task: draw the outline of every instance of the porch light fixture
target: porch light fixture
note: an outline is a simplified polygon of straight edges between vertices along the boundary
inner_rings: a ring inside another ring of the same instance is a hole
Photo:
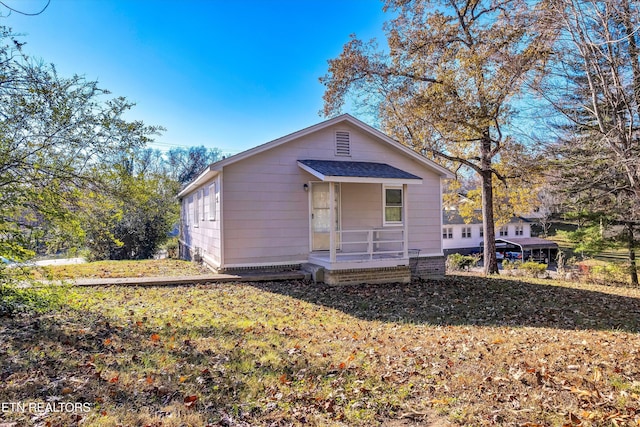
[[[309,191],[309,186],[306,182],[303,186],[304,191],[307,192]]]

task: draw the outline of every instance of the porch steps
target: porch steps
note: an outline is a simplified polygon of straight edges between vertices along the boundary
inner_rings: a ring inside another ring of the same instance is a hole
[[[311,263],[306,263],[301,265],[302,271],[310,275],[310,279],[315,283],[319,283],[324,282],[325,276],[325,268],[321,266]]]

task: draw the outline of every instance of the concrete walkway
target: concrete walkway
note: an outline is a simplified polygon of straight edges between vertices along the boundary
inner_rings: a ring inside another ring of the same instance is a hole
[[[271,281],[304,280],[310,279],[309,274],[299,271],[272,272],[258,271],[254,272],[250,271],[239,274],[214,274],[190,276],[162,277],[101,278],[91,279],[77,279],[72,282],[75,286],[166,286],[189,285],[231,282],[250,282]]]
[[[50,266],[65,265],[78,264],[82,264],[88,262],[83,258],[78,257],[74,258],[67,258],[47,259],[35,261],[32,263],[38,266]]]

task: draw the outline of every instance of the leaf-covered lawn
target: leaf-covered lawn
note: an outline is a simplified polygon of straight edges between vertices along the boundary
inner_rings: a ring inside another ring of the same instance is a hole
[[[162,260],[116,261],[100,261],[81,264],[65,265],[56,265],[33,268],[32,275],[37,279],[47,278],[60,279],[101,278],[144,277],[177,276],[184,276],[204,274],[208,274],[212,272],[198,263],[172,259],[160,259]]]
[[[57,413],[42,418],[15,412],[0,413],[0,419],[26,425],[140,426],[359,425],[498,425],[539,426],[639,425],[640,417],[640,291],[626,288],[603,287],[450,275],[443,280],[402,284],[334,287],[293,282],[160,288],[91,288],[70,290],[62,309],[45,313],[0,318],[0,402],[32,401],[90,402],[91,411],[74,415]]]

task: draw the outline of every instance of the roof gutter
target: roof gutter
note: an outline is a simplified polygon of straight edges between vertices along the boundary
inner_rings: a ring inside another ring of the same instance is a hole
[[[177,195],[178,198],[181,198],[185,196],[190,193],[198,187],[204,182],[208,181],[216,176],[219,172],[218,168],[214,168],[215,164],[211,164],[195,179],[190,182],[187,186],[180,191]]]

